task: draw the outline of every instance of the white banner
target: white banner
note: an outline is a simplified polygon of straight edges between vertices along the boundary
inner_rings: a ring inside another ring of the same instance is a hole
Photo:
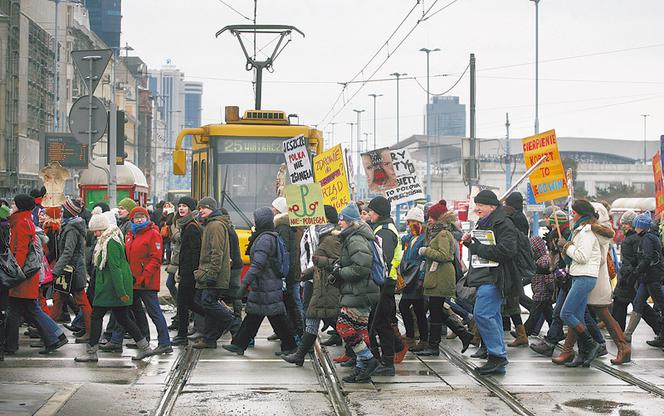
[[[314,179],[313,172],[306,143],[306,140],[302,134],[291,139],[285,140],[283,143],[283,149],[289,174],[290,182],[292,184],[298,184],[313,183]]]
[[[386,197],[390,202],[392,206],[411,201],[426,198],[421,185],[418,181],[414,165],[407,149],[391,150],[392,161],[396,172],[397,178],[397,188],[386,190],[385,193]]]

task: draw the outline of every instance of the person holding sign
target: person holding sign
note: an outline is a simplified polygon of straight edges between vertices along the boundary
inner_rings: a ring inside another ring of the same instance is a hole
[[[489,230],[493,235],[493,244],[483,243],[468,232],[461,239],[472,255],[478,257],[478,262],[471,262],[467,277],[467,286],[476,288],[476,300],[473,314],[480,334],[488,353],[488,362],[477,370],[481,374],[504,373],[508,363],[506,347],[503,337],[501,306],[505,294],[522,285],[516,270],[515,259],[517,252],[517,229],[507,216],[496,195],[491,191],[482,189],[474,199],[476,205],[475,212],[479,218],[477,229],[482,231],[485,236]]]
[[[89,224],[89,230],[93,232],[97,239],[93,254],[93,262],[96,269],[95,276],[95,287],[93,300],[92,323],[89,341],[84,355],[74,358],[78,362],[98,362],[99,341],[101,334],[104,315],[111,309],[116,319],[129,333],[136,343],[139,351],[132,359],[139,360],[149,357],[153,352],[147,340],[131,317],[130,308],[133,302],[133,277],[124,252],[125,248],[121,230],[115,225],[110,225],[108,217],[101,213],[95,213],[91,218]]]

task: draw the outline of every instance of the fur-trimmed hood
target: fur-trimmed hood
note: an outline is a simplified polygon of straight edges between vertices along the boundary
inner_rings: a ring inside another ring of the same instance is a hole
[[[608,225],[601,224],[598,222],[596,222],[591,224],[591,229],[597,236],[602,237],[609,239],[613,239],[615,235],[615,231]]]
[[[282,214],[277,214],[274,218],[274,223],[275,227],[282,225],[290,226],[289,217],[288,218],[288,213],[280,213]]]

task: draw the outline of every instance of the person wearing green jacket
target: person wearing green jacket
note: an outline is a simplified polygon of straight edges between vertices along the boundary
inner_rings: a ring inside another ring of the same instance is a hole
[[[110,225],[107,217],[102,214],[96,214],[91,217],[88,229],[96,234],[97,240],[94,250],[93,259],[96,271],[90,339],[86,349],[86,354],[75,358],[75,362],[98,362],[97,352],[102,329],[103,317],[110,309],[113,313],[116,319],[129,333],[137,344],[139,350],[132,360],[140,360],[152,355],[152,351],[147,340],[142,334],[136,323],[130,316],[129,310],[133,302],[133,277],[125,253],[124,241],[122,231],[115,225]]]

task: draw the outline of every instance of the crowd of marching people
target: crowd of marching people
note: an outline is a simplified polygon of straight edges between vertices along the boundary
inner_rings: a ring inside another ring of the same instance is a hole
[[[2,355],[17,353],[21,324],[40,354],[50,354],[69,342],[63,328],[74,333],[76,343],[85,344],[85,351],[74,359],[78,362],[97,362],[100,352],[115,353],[134,347],[136,360],[173,352],[173,345],[211,350],[226,332],[232,340],[222,348],[240,356],[253,345],[261,323],[267,318],[274,332],[267,340],[280,342],[279,357],[301,367],[321,333],[330,335],[320,345],[344,347],[344,353],[333,361],[350,370],[342,379],[348,383],[366,383],[374,376],[392,376],[408,351],[423,357],[440,355],[441,343],[456,341],[461,354],[474,345],[471,357],[484,360],[476,370],[481,374],[504,373],[508,365],[508,349],[529,346],[535,353],[551,357],[554,364],[587,368],[595,358],[608,354],[602,328],[606,329],[618,352],[610,363],[618,365],[631,361],[631,337],[642,318],[655,334],[649,346],[664,348],[664,269],[660,224],[648,213],[623,212],[618,224],[612,224],[607,205],[577,199],[565,210],[554,208],[548,217],[548,230],[542,237],[532,232],[523,212],[523,196],[516,191],[501,202],[493,192],[485,189],[474,197],[475,228],[463,230],[457,216],[444,200],[408,209],[405,230],[398,230],[389,201],[381,195],[367,202],[350,203],[339,211],[325,205],[326,223],[308,227],[290,227],[287,202],[282,196],[253,212],[254,226],[245,251],[227,210],[210,196],[197,201],[189,197],[160,204],[150,211],[125,197],[115,210],[100,202],[88,212],[80,199],[67,198],[61,206],[42,207],[45,189],[15,196],[12,201],[0,200],[0,294]],[[177,309],[169,325],[160,306],[159,294],[164,267],[167,287]],[[557,343],[562,342],[561,353],[553,357]],[[528,310],[528,320],[522,321],[522,311]],[[148,317],[157,331],[151,335]],[[530,284],[532,297],[523,290]],[[406,332],[400,331],[399,314]]]

